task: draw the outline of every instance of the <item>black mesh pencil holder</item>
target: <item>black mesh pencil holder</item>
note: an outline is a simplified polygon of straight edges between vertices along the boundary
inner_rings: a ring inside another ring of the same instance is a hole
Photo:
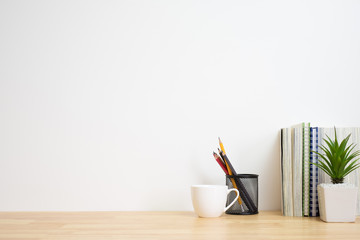
[[[254,174],[238,174],[234,176],[226,175],[226,185],[230,188],[235,188],[239,190],[240,196],[241,199],[236,201],[226,212],[227,214],[244,215],[250,215],[258,213],[258,175]],[[236,197],[236,193],[233,191],[228,195],[227,204],[230,204]]]

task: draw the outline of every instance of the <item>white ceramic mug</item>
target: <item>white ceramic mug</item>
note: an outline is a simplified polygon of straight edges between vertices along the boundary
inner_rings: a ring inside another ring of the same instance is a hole
[[[238,190],[234,188],[230,189],[224,185],[192,185],[191,188],[191,193],[193,206],[196,213],[199,217],[219,217],[235,203],[239,196]],[[237,195],[233,202],[226,206],[227,196],[231,191],[235,191]]]

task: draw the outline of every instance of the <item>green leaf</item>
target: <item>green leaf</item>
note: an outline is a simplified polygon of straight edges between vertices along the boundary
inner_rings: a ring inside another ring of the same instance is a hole
[[[353,143],[351,144],[347,147],[345,151],[346,151],[346,155],[343,157],[347,159],[351,152],[352,152],[356,145]]]
[[[313,151],[315,153],[319,155],[321,159],[322,158],[326,163],[326,165],[331,166],[331,164],[325,156],[317,152]],[[320,162],[320,159],[319,160]]]
[[[344,177],[348,175],[348,174],[360,167],[360,163],[359,163],[355,165],[350,169],[349,170],[349,171],[342,176]]]
[[[319,164],[313,163],[311,164],[313,164],[324,171],[324,172],[330,176],[332,176],[332,175],[331,171],[327,170],[329,169],[325,167],[327,166],[323,167],[324,166]]]
[[[349,167],[348,165],[344,171],[344,174],[346,174],[350,171],[351,173],[350,169],[351,171],[352,167],[356,165],[357,161],[358,160],[354,160],[353,162],[349,164]]]

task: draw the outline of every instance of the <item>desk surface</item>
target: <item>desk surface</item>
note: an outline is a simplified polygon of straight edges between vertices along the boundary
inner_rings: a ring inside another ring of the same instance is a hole
[[[66,239],[76,240],[111,239],[234,239],[334,239],[360,239],[360,219],[358,218],[355,223],[325,223],[318,218],[284,217],[278,212],[261,212],[257,215],[248,216],[230,215],[224,215],[219,218],[198,218],[193,212],[0,212],[0,239]]]

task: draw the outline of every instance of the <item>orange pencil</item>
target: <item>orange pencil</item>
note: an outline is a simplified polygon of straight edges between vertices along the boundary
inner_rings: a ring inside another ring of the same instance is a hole
[[[218,137],[219,140],[219,144],[221,149],[224,154],[226,154],[223,144],[220,138],[221,137]]]

